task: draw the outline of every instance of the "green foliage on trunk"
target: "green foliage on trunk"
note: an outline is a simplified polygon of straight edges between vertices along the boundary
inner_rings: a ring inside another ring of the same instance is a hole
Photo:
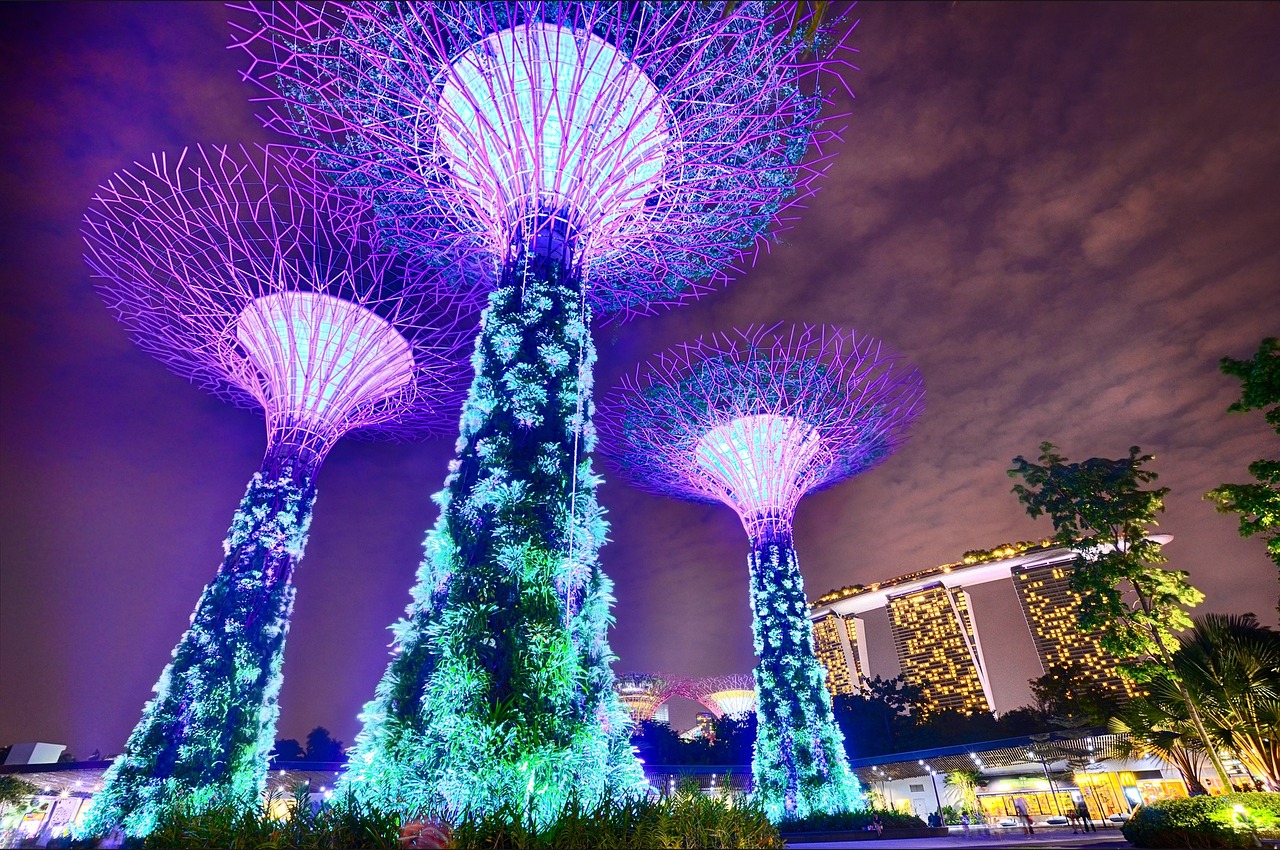
[[[606,631],[611,624],[611,583],[600,569],[597,553],[607,531],[589,458],[595,442],[592,420],[591,377],[595,354],[580,282],[559,262],[526,255],[507,269],[502,286],[491,295],[473,361],[477,372],[463,413],[457,456],[438,501],[441,516],[425,542],[425,554],[407,616],[395,626],[395,654],[363,716],[364,723],[341,788],[361,799],[402,812],[445,809],[480,814],[512,805],[530,810],[542,824],[572,795],[589,802],[611,794],[637,794],[645,782],[629,744],[630,719],[614,693]]]
[[[269,455],[262,472],[255,475],[240,505],[224,545],[226,556],[214,580],[204,589],[189,627],[176,648],[124,749],[104,775],[104,789],[95,796],[92,809],[76,832],[82,836],[99,835],[121,825],[129,836],[145,836],[153,830],[159,816],[180,801],[194,811],[260,795],[264,787],[269,753],[273,747],[285,639],[294,598],[291,575],[304,550],[315,496],[311,470],[300,468],[299,462]]]
[[[757,734],[753,764],[754,797],[773,820],[802,819],[816,813],[834,813],[862,809],[865,805],[859,782],[849,768],[842,735],[833,717],[831,697],[825,685],[825,672],[815,657],[807,603],[795,551],[789,537],[768,537],[753,541],[749,564],[755,652],[759,659],[755,674],[758,695]]]

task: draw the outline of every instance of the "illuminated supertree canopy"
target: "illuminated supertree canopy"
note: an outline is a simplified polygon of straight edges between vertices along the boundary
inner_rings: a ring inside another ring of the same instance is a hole
[[[636,725],[653,718],[658,709],[673,696],[682,693],[684,680],[678,677],[659,673],[632,673],[618,674],[614,689]]]
[[[753,762],[755,792],[773,819],[861,807],[860,787],[848,767],[842,736],[834,722],[823,670],[815,658],[805,596],[791,531],[795,508],[801,496],[867,470],[892,454],[923,405],[923,389],[919,374],[884,354],[876,341],[829,327],[788,328],[776,326],[705,339],[667,351],[621,384],[606,400],[601,426],[607,452],[620,470],[645,489],[696,501],[725,503],[738,513],[750,540],[749,570],[756,667],[758,737]]]
[[[544,821],[568,798],[641,793],[647,787],[629,744],[627,715],[614,690],[607,633],[612,587],[596,557],[608,529],[595,496],[592,376],[596,355],[590,329],[594,315],[640,313],[705,292],[808,187],[824,160],[803,161],[809,149],[832,135],[819,127],[823,75],[839,60],[809,50],[807,5],[748,2],[726,9],[701,3],[521,2],[248,4],[240,42],[252,60],[246,75],[267,90],[268,124],[319,148],[337,181],[370,197],[389,242],[435,255],[441,240],[451,245],[448,257],[489,270],[465,285],[490,290],[459,445],[406,617],[397,624],[394,656],[366,712],[343,790],[372,802],[408,811],[442,805],[482,812],[517,804]],[[815,44],[830,46],[830,28],[816,27]]]
[[[717,718],[725,717],[740,718],[755,713],[757,704],[754,679],[749,675],[735,674],[726,676],[708,677],[688,680],[681,689],[680,695],[701,703]]]
[[[119,172],[97,192],[83,222],[87,260],[102,296],[139,345],[177,372],[234,404],[260,409],[265,415],[268,447],[231,524],[220,569],[201,595],[191,619],[122,753],[112,765],[81,834],[99,834],[120,825],[133,837],[149,833],[159,812],[178,800],[199,805],[260,795],[275,734],[284,645],[295,594],[291,577],[305,547],[320,464],[337,439],[350,432],[393,437],[446,429],[456,420],[467,363],[461,350],[475,332],[466,310],[429,296],[436,271],[376,249],[365,206],[331,187],[316,171],[311,151],[270,145],[263,148],[195,148]]]

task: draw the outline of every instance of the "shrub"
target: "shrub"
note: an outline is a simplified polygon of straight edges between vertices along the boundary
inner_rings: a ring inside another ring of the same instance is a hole
[[[324,806],[313,812],[309,795],[301,791],[283,819],[273,819],[269,812],[273,802],[236,804],[224,803],[198,809],[188,804],[180,804],[162,813],[154,829],[141,843],[142,848],[232,848],[236,850],[254,848],[374,848],[398,848],[400,816],[345,800]]]
[[[1121,828],[1124,838],[1137,847],[1225,848],[1247,848],[1256,846],[1254,832],[1273,832],[1280,826],[1280,793],[1237,793],[1221,796],[1204,796],[1162,801],[1139,809]],[[1235,805],[1242,806],[1248,821],[1243,820],[1236,814]]]
[[[528,814],[508,807],[483,817],[460,817],[452,832],[453,847],[463,850],[480,850],[484,848],[510,848],[514,850],[541,850],[545,848],[782,848],[784,844],[760,807],[732,794],[717,798],[701,794],[693,784],[684,784],[675,793],[650,799],[610,800],[587,806],[570,799],[556,820],[539,829]]]
[[[879,814],[885,829],[923,828],[927,825],[919,817],[890,809],[867,808],[860,810],[831,814],[814,813],[804,819],[784,820],[778,824],[778,831],[785,834],[809,832],[857,831],[866,829],[871,823],[874,815]]]

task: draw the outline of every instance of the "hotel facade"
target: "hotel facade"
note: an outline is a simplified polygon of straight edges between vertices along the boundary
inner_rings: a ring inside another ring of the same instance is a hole
[[[887,615],[893,646],[904,679],[922,690],[926,712],[950,708],[964,712],[995,712],[989,669],[1001,659],[987,657],[968,589],[993,582],[1012,583],[1043,672],[1074,663],[1093,681],[1129,696],[1131,685],[1118,675],[1115,658],[1102,647],[1099,632],[1083,632],[1078,628],[1080,596],[1069,586],[1076,552],[1049,541],[1019,543],[966,553],[964,559],[873,584],[846,587],[824,594],[810,605],[816,653],[828,672],[827,685],[833,695],[857,693],[870,668],[865,616],[880,609]],[[1152,538],[1163,545],[1173,538],[1159,534]]]

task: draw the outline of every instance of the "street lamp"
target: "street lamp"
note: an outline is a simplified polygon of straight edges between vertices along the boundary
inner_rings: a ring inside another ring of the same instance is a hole
[[[1054,804],[1059,816],[1063,816],[1059,798],[1052,779],[1048,764],[1041,755],[1034,751],[1027,751],[1028,757],[1040,763],[1044,772]]]
[[[935,794],[935,798],[939,820],[945,824],[942,812],[942,807],[936,779],[936,771],[929,765],[922,760],[918,760],[919,764],[923,766],[928,772],[931,778],[931,783]]]

